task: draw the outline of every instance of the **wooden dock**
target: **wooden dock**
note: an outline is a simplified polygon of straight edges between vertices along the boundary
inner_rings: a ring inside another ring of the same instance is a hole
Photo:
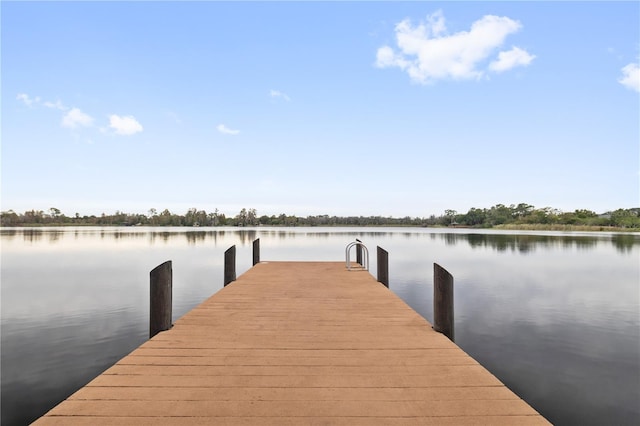
[[[343,262],[262,262],[254,267],[177,321],[172,329],[158,334],[36,421],[35,425],[251,425],[480,425],[536,425],[549,424],[545,419],[445,336],[432,330],[432,326],[366,271],[347,271]]]

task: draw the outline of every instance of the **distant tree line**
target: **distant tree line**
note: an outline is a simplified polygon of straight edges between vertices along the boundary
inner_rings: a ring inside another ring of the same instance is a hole
[[[620,209],[600,214],[586,209],[579,209],[572,212],[564,212],[550,207],[540,208],[524,203],[508,206],[498,204],[488,209],[471,208],[467,213],[460,214],[454,210],[445,210],[445,215],[435,218],[438,225],[453,226],[464,226],[488,228],[503,225],[566,225],[604,227],[633,228],[640,228],[640,208]]]
[[[11,210],[0,212],[0,224],[7,227],[18,226],[98,225],[137,226],[324,226],[433,226],[490,228],[498,226],[553,225],[570,225],[595,227],[640,228],[640,208],[621,209],[601,214],[585,209],[566,212],[547,207],[541,209],[525,203],[507,206],[498,204],[489,208],[472,208],[466,213],[459,213],[454,210],[446,210],[441,216],[418,217],[348,216],[344,217],[338,216],[321,215],[302,217],[287,214],[258,216],[256,209],[244,207],[236,216],[227,216],[216,209],[211,213],[191,207],[184,215],[175,214],[166,209],[160,212],[153,208],[145,214],[134,214],[117,211],[110,215],[105,214],[88,216],[77,213],[73,216],[66,216],[58,209],[52,206],[48,211],[32,210],[20,214]]]

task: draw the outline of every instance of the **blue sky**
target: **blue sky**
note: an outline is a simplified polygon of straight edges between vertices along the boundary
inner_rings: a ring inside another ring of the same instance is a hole
[[[640,2],[149,2],[1,2],[2,211],[58,208],[67,215],[124,212],[146,213],[151,208],[181,213],[192,207],[234,215],[243,207],[257,209],[258,214],[419,216],[523,202],[568,211],[584,207],[598,212],[639,206],[640,76]]]

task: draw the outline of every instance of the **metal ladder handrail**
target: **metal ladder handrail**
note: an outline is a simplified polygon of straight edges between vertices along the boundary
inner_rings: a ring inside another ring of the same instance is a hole
[[[363,243],[358,241],[355,241],[348,244],[345,250],[346,266],[348,270],[364,270],[369,271],[369,252],[367,248]],[[359,267],[355,268],[351,266],[350,255],[350,249],[357,246],[363,248],[363,263]]]

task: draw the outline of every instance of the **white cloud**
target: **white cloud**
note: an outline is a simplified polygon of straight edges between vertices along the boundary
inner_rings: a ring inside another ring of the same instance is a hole
[[[110,122],[109,127],[115,130],[115,133],[121,135],[132,135],[143,131],[142,125],[132,116],[119,116],[114,114],[109,116]]]
[[[618,79],[618,82],[627,88],[635,91],[640,93],[640,65],[635,63],[631,63],[622,68],[623,76]]]
[[[55,101],[57,102],[44,101],[38,96],[32,98],[27,94],[23,93],[19,93],[15,99],[22,101],[26,106],[32,107],[40,104],[48,108],[61,110],[65,111],[69,109],[63,105],[60,100]]]
[[[30,107],[40,102],[40,97],[30,98],[28,94],[22,93],[21,93],[17,95],[16,99],[21,101],[26,105]]]
[[[235,135],[239,134],[241,132],[238,130],[233,130],[227,127],[223,124],[220,124],[216,127],[218,131],[224,134]]]
[[[432,34],[435,38],[441,34],[446,33],[446,29],[445,20],[442,10],[438,10],[432,14],[427,17],[428,24]]]
[[[75,107],[70,109],[59,100],[55,102],[47,101],[42,101],[40,97],[31,98],[28,94],[23,93],[19,93],[15,99],[22,101],[26,105],[30,107],[37,105],[41,105],[48,108],[67,112],[62,117],[61,127],[74,129],[81,127],[88,127],[92,126],[94,122],[94,118]],[[115,133],[121,135],[132,135],[143,131],[142,125],[132,116],[119,116],[114,114],[109,116],[110,121],[109,128],[115,130]],[[103,133],[107,132],[106,128],[102,127],[98,130]]]
[[[535,57],[535,55],[530,54],[524,50],[514,46],[510,51],[503,51],[498,54],[498,59],[490,63],[489,69],[496,72],[503,72],[511,69],[517,66],[526,66],[530,64]]]
[[[376,66],[381,68],[390,67],[397,67],[407,72],[413,81],[423,84],[429,84],[441,79],[478,79],[483,77],[485,64],[490,57],[504,42],[507,36],[520,30],[522,26],[519,22],[506,17],[487,15],[473,23],[470,30],[448,34],[444,16],[440,10],[427,17],[426,22],[420,22],[417,26],[413,26],[410,20],[406,19],[397,24],[395,28],[397,51],[388,46],[383,46],[377,50]],[[511,66],[526,65],[535,57],[523,50],[514,47],[510,52],[503,52],[494,63],[493,67],[502,71],[508,69],[509,61],[512,61]]]
[[[43,103],[44,106],[49,108],[56,109],[64,111],[68,109],[68,108],[63,105],[60,100],[58,100],[54,103],[49,101],[47,101]]]
[[[90,116],[84,113],[78,108],[72,108],[68,113],[64,115],[61,125],[68,128],[87,127],[91,126],[93,122],[93,118]]]
[[[376,65],[381,68],[393,66],[397,66],[404,70],[411,65],[410,61],[405,60],[401,55],[396,55],[392,48],[384,46],[378,49]]]
[[[287,101],[289,101],[291,100],[289,96],[284,93],[280,92],[281,91],[271,89],[270,92],[270,96],[273,98],[281,98]]]

